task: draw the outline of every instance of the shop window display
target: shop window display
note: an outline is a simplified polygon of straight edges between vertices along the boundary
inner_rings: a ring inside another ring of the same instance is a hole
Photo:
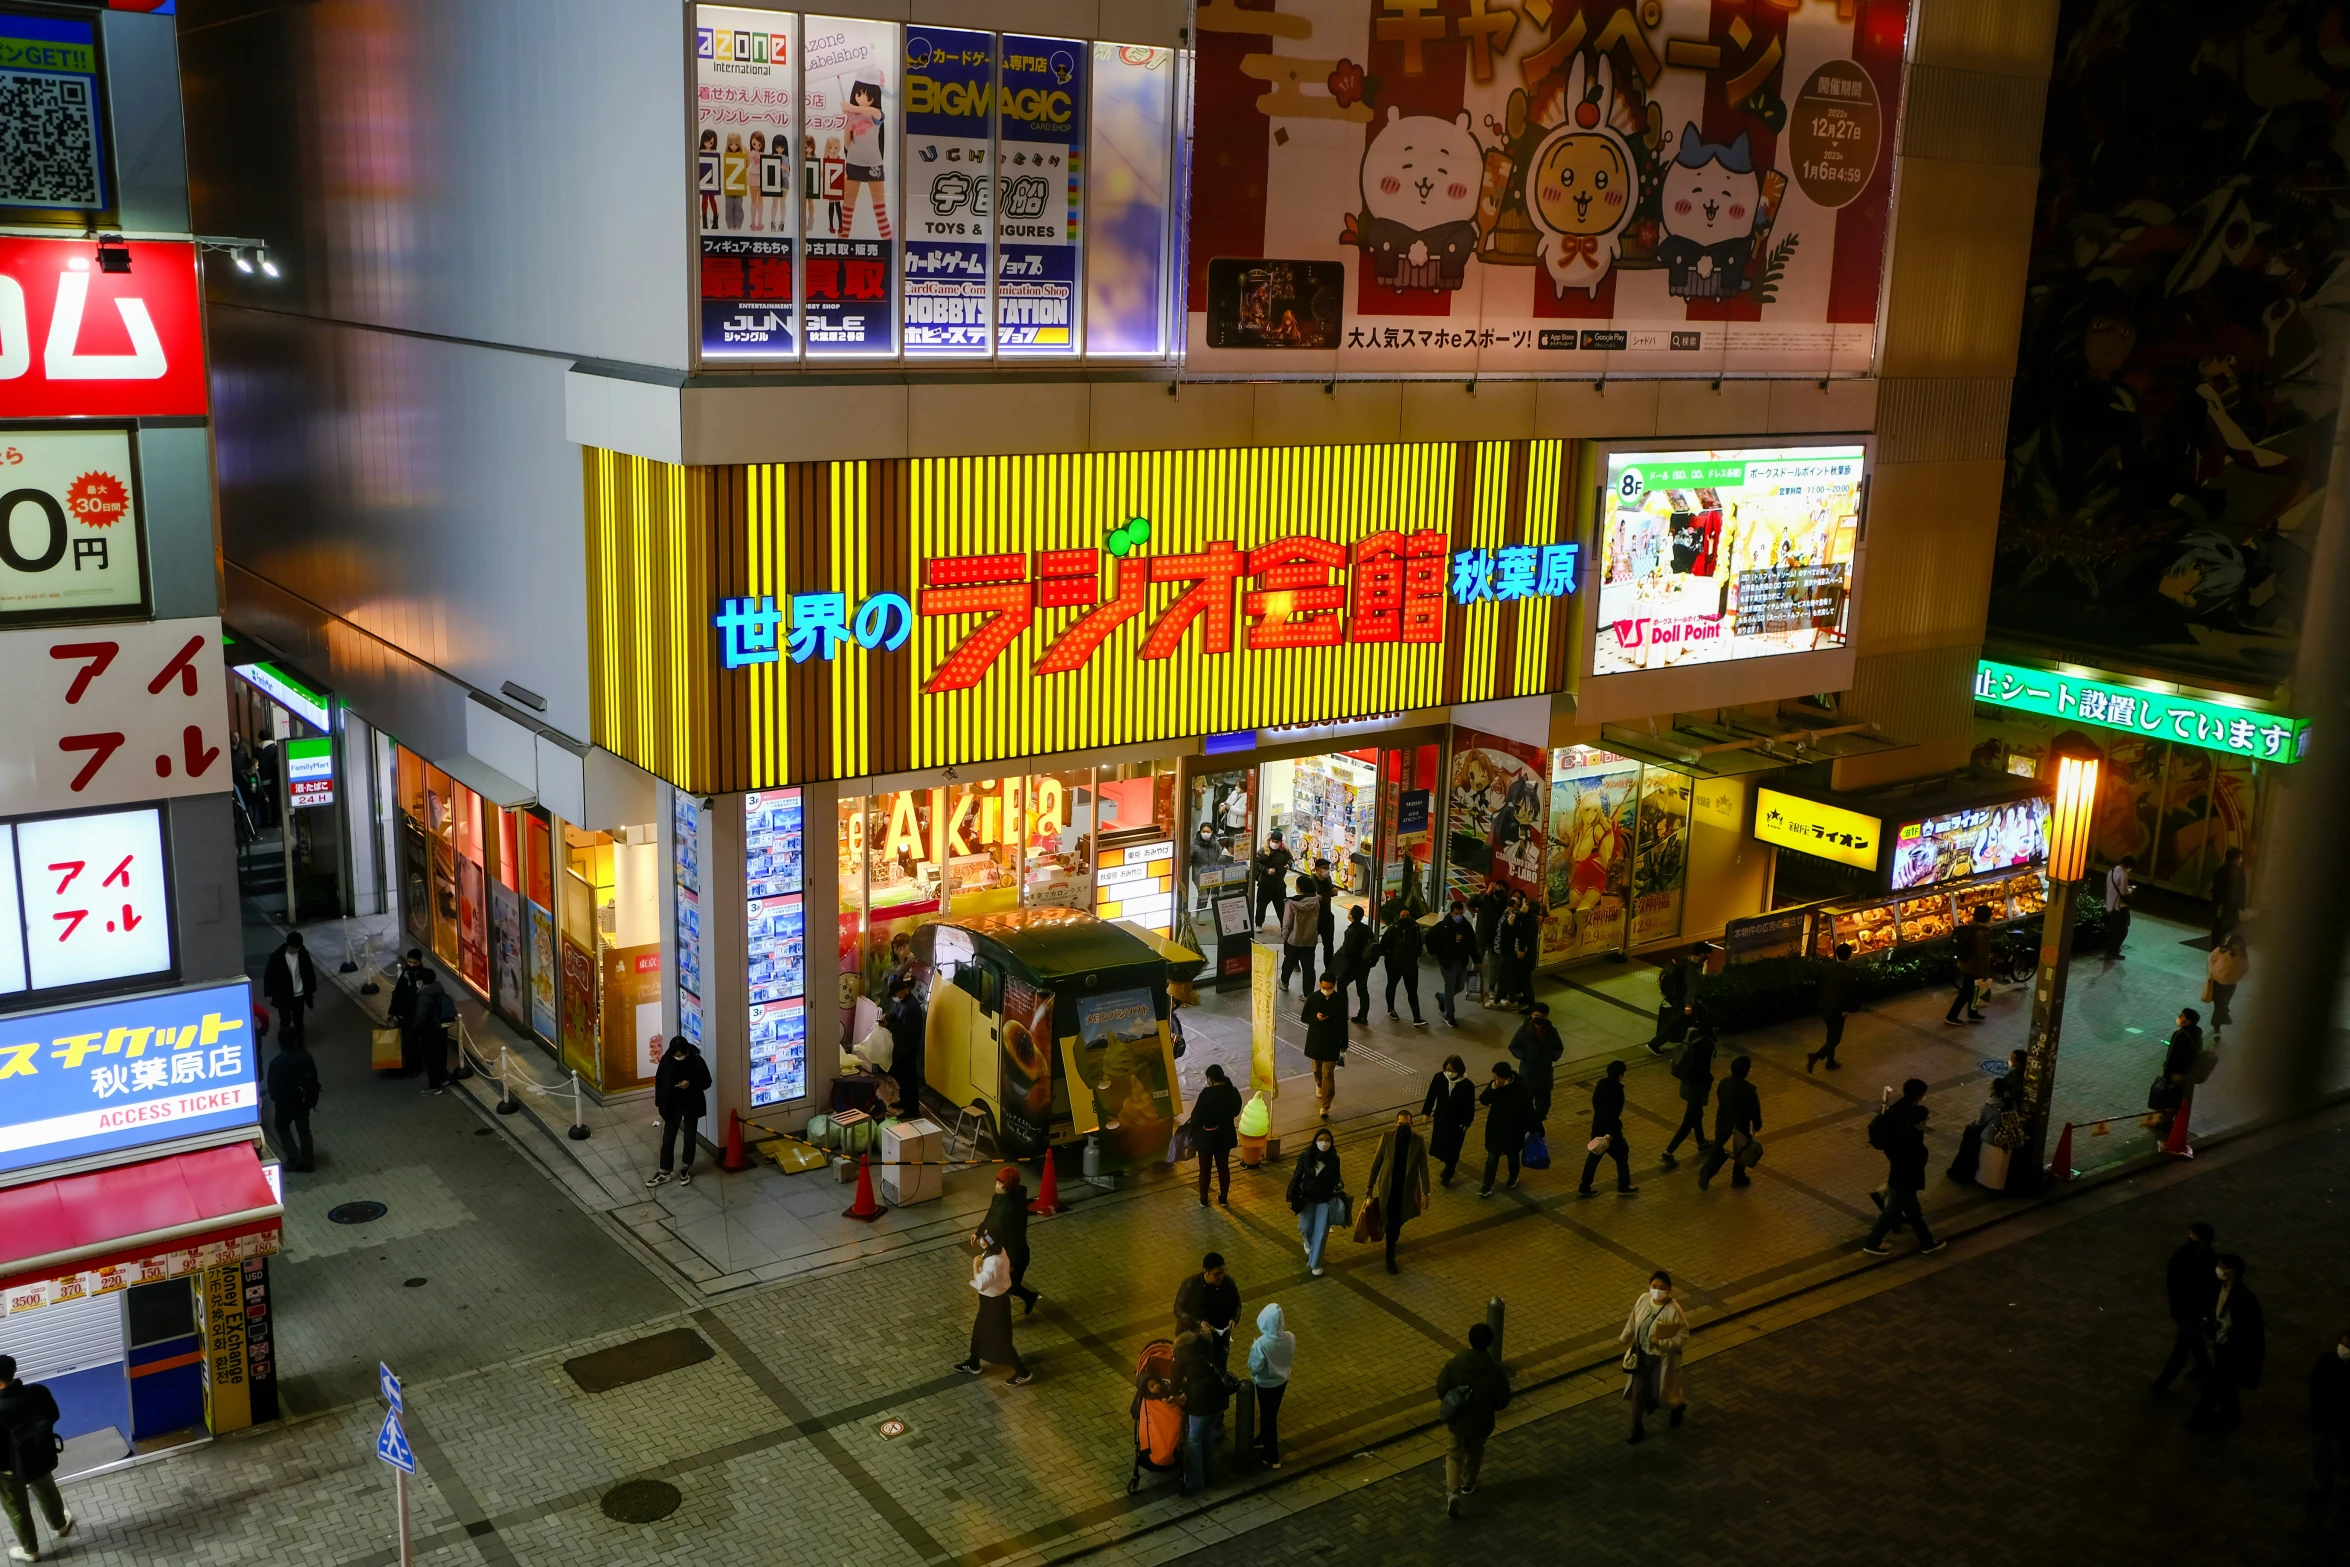
[[[1223,772],[1194,774],[1189,786],[1187,808],[1187,882],[1186,913],[1202,931],[1213,931],[1213,903],[1221,893],[1245,895],[1250,873],[1254,787],[1254,770],[1241,769]]]
[[[1632,889],[1631,943],[1637,947],[1679,936],[1687,866],[1687,841],[1692,785],[1690,776],[1652,765],[1643,769],[1636,826]]]
[[[1023,906],[1085,908],[1092,902],[1095,805],[1092,768],[1030,776],[1025,782],[1029,810],[1023,815]]]
[[[459,913],[456,867],[453,783],[444,772],[427,764],[425,775],[425,814],[422,822],[429,855],[431,938],[432,951],[451,969],[459,968]]]
[[[491,977],[491,1001],[500,1013],[518,1026],[527,1026],[524,923],[519,884],[519,813],[490,805],[490,872],[487,883],[489,906],[489,970]]]
[[[1435,794],[1439,777],[1441,750],[1434,744],[1385,750],[1379,779],[1381,851],[1380,908],[1399,898],[1409,908],[1422,913],[1435,906],[1431,876],[1433,867]]]
[[[1544,754],[1520,743],[1461,729],[1457,731],[1448,785],[1449,809],[1448,885],[1453,894],[1466,898],[1480,895],[1495,880],[1510,891],[1541,897],[1548,818],[1549,791]]]
[[[1175,764],[1171,761],[1124,764],[1097,770],[1095,784],[1099,828],[1095,867],[1095,913],[1105,919],[1130,921],[1163,936],[1171,934],[1174,914]]]
[[[1346,904],[1367,899],[1372,891],[1377,769],[1374,749],[1268,762],[1259,769],[1264,805],[1258,832],[1259,845],[1269,842],[1273,831],[1279,829],[1299,871],[1310,869],[1318,860],[1327,859]]]
[[[638,831],[644,842],[634,842],[565,826],[562,1047],[566,1062],[606,1090],[650,1082],[663,1048],[659,877],[663,871],[651,833]]]
[[[552,847],[552,829],[547,819],[535,813],[523,817],[523,880],[529,948],[527,971],[530,1029],[544,1044],[557,1045],[559,1038],[558,988],[559,956],[554,916],[555,868]]]
[[[462,784],[452,784],[451,816],[454,857],[458,972],[464,983],[478,995],[488,997],[489,984],[488,919],[483,824],[483,802],[478,794]]]
[[[1559,747],[1551,753],[1550,818],[1551,851],[1546,865],[1542,951],[1543,961],[1569,960],[1621,949],[1624,944],[1642,770],[1641,763],[1592,746]]]

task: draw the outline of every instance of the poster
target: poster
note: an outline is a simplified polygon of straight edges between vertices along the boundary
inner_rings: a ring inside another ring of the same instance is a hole
[[[458,939],[461,975],[466,983],[486,996],[489,989],[489,959],[484,867],[472,859],[459,856],[456,861],[458,896]]]
[[[427,840],[423,830],[403,812],[399,832],[399,862],[403,927],[409,940],[422,949],[432,947],[431,881],[428,869]]]
[[[753,1004],[749,1009],[748,1051],[750,1095],[754,1108],[790,1103],[805,1097],[808,1092],[806,1066],[806,1000],[796,998]]]
[[[995,97],[995,38],[988,32],[915,26],[905,32],[908,217],[904,277],[905,351],[909,357],[944,354],[986,354],[988,347],[988,224],[995,207],[996,175],[990,168],[990,106]]]
[[[1251,1018],[1252,1022],[1250,1090],[1273,1096],[1278,1092],[1276,1041],[1279,953],[1272,948],[1251,943]],[[1241,900],[1226,903],[1227,909]]]
[[[1675,937],[1680,933],[1692,781],[1688,776],[1657,767],[1643,768],[1636,825],[1631,940],[1634,947]]]
[[[803,891],[805,842],[803,795],[798,788],[745,794],[746,895],[755,899]]]
[[[120,429],[21,430],[0,434],[0,496],[7,504],[0,522],[0,616],[68,617],[110,609],[142,610],[146,605],[142,523],[129,431]]]
[[[588,1081],[599,1081],[597,1028],[599,997],[599,983],[594,955],[565,937],[560,941],[562,962],[560,1035],[562,1056],[567,1066],[579,1071]]]
[[[1540,897],[1549,800],[1546,760],[1541,752],[1522,743],[1457,729],[1450,784],[1448,883],[1453,892],[1465,898],[1483,892],[1489,880],[1497,880],[1509,890]]]
[[[794,894],[780,897],[750,900],[747,921],[746,976],[749,1000],[756,1004],[806,994],[804,897]]]
[[[1065,1042],[1069,1075],[1069,1098],[1074,1111],[1082,1099],[1085,1109],[1072,1117],[1078,1131],[1098,1129],[1120,1163],[1128,1165],[1162,1159],[1171,1135],[1175,1106],[1170,1084],[1169,1057],[1150,990],[1138,988],[1083,995],[1077,1000],[1078,1028]]]
[[[525,1017],[521,916],[521,899],[517,892],[496,881],[489,884],[491,927],[492,1000],[496,1008],[510,1019]]]
[[[1001,350],[1008,355],[1073,355],[1076,349],[1079,219],[1083,196],[1087,45],[1073,40],[1006,34],[1001,37],[998,239],[998,315]]]
[[[690,793],[679,789],[672,792],[672,869],[675,909],[674,941],[679,1034],[699,1047],[703,1042],[703,1017],[701,994],[703,985],[702,828],[700,802]]]
[[[794,208],[791,179],[798,136],[792,39],[796,18],[788,13],[699,4],[695,9],[695,179],[700,251],[699,309],[701,349],[705,358],[791,357],[795,350],[793,319]]]
[[[1855,446],[1742,451],[1609,453],[1597,546],[1601,583],[1591,668],[1594,676],[1839,648],[1846,643],[1863,492],[1864,452]]]
[[[1543,962],[1573,958],[1619,949],[1624,942],[1641,763],[1595,748],[1576,746],[1554,751],[1551,771],[1550,848],[1544,881]]]
[[[1000,1040],[998,1145],[1006,1158],[1030,1158],[1045,1151],[1053,1105],[1053,1056],[1057,1046],[1053,992],[1041,992],[1016,974],[1006,974],[1003,983],[1003,1022]]]
[[[530,947],[529,978],[530,1003],[529,1020],[532,1031],[543,1041],[551,1045],[558,1041],[556,942],[551,912],[533,902],[527,906]]]
[[[1564,0],[1557,5],[1417,4],[1386,0],[1276,0],[1260,10],[1219,2],[1199,7],[1189,251],[1190,370],[1208,374],[1860,374],[1872,365],[1908,12],[1906,1],[1741,7],[1700,0]]]
[[[806,19],[803,70],[803,232],[807,239],[805,327],[809,357],[895,354],[897,248],[895,207],[890,172],[896,160],[895,139],[905,134],[898,120],[899,28],[892,23],[812,16]]]

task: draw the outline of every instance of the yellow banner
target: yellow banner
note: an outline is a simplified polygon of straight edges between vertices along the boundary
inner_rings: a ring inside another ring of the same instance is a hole
[[[1275,1030],[1279,956],[1273,949],[1258,944],[1252,948],[1252,1027],[1251,1088],[1271,1098],[1277,1097],[1278,1089],[1275,1062]]]
[[[1884,824],[1876,817],[1760,787],[1756,795],[1754,837],[1760,841],[1870,871],[1878,869]]]

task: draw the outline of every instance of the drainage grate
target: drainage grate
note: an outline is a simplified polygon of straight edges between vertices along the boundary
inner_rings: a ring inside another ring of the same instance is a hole
[[[641,1480],[621,1483],[603,1495],[600,1508],[608,1518],[622,1523],[649,1524],[667,1517],[681,1505],[681,1493],[675,1486],[660,1481]]]
[[[385,1204],[370,1200],[358,1200],[341,1204],[330,1210],[328,1216],[331,1222],[346,1225],[356,1225],[372,1222],[384,1216],[388,1210]]]

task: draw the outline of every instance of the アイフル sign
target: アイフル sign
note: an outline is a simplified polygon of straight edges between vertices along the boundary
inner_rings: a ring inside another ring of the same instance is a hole
[[[105,611],[137,613],[146,606],[141,522],[130,431],[104,428],[81,430],[17,430],[0,433],[0,618],[69,618]]]
[[[220,621],[214,616],[149,622],[0,632],[0,666],[11,673],[0,685],[0,731],[11,739],[0,759],[0,814],[11,815],[223,791],[230,787],[226,757],[228,738]]]
[[[0,237],[0,418],[27,419],[201,416],[208,408],[194,246],[185,244],[137,241],[127,244],[132,269],[120,274],[99,271],[95,246],[87,240]]]
[[[171,972],[174,962],[169,884],[160,809],[149,807],[135,810],[87,812],[0,825],[0,993],[56,990]]]

